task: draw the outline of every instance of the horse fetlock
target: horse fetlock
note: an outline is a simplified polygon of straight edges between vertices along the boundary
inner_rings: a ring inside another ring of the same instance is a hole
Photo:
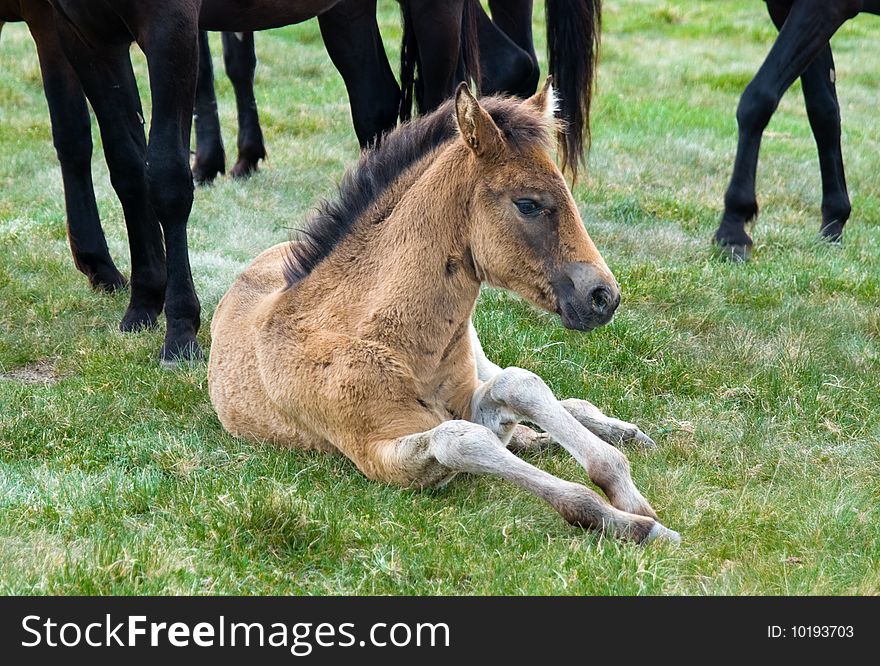
[[[128,281],[119,271],[106,250],[102,252],[84,252],[77,250],[72,241],[74,263],[78,270],[88,277],[90,284],[95,291],[108,292],[115,292],[123,289],[128,285]]]
[[[119,327],[121,332],[137,332],[143,330],[155,328],[157,326],[158,318],[162,308],[134,306],[130,305],[122,319]]]

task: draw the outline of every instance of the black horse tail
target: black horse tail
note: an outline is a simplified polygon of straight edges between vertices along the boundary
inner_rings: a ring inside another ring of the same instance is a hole
[[[601,35],[601,0],[546,0],[547,41],[549,53],[549,70],[559,97],[559,107],[558,114],[565,123],[564,132],[559,138],[562,169],[570,172],[576,179],[578,170],[584,161],[584,150],[590,146],[590,110]]]
[[[400,4],[403,29],[401,48],[400,76],[401,94],[399,110],[399,118],[401,122],[406,122],[412,117],[412,113],[416,83],[416,75],[418,70],[419,56],[414,30],[407,0],[401,0]]]
[[[400,70],[401,99],[399,110],[399,119],[403,123],[411,118],[414,104],[419,113],[424,112],[423,93],[423,83],[420,76],[421,62],[414,28],[407,0],[400,1],[403,29]],[[477,4],[480,0],[463,0],[459,58],[466,81],[473,83],[479,91],[480,73],[478,31],[477,24]]]
[[[478,28],[477,20],[479,11],[483,11],[478,5],[480,0],[465,0],[463,7],[460,48],[460,56],[464,71],[465,81],[473,84],[479,97],[481,79]]]

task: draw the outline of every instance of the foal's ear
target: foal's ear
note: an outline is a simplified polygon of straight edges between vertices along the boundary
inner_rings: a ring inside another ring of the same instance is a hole
[[[553,80],[552,76],[548,75],[542,88],[525,102],[530,105],[545,116],[548,120],[552,120],[555,116],[557,108],[557,100],[555,92],[553,88]]]
[[[502,134],[491,117],[473,96],[466,83],[461,83],[456,90],[455,105],[457,125],[463,140],[477,156],[484,156],[501,148],[503,141]]]

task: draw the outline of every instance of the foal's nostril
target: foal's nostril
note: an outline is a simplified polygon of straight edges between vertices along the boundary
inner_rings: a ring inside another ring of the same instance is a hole
[[[602,285],[593,289],[590,294],[592,308],[595,314],[602,316],[606,316],[612,314],[616,308],[618,301],[607,286]]]

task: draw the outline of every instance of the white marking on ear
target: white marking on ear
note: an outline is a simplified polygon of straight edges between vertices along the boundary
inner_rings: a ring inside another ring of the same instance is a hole
[[[140,112],[137,112],[137,116],[139,121],[141,125],[145,124],[145,122],[144,118]]]
[[[547,119],[552,121],[554,119],[559,108],[559,101],[555,90],[552,84],[548,86],[545,99],[545,103],[544,114]]]
[[[237,39],[241,42],[243,41],[244,33],[242,32],[235,32],[234,34]]]
[[[830,80],[833,85],[836,81],[836,72],[834,68],[831,68],[829,74]]]

